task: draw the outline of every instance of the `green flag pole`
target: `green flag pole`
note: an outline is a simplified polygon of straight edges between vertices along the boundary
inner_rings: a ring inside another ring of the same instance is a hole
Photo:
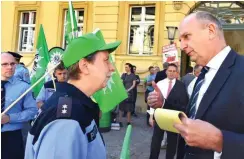
[[[71,27],[72,31],[73,39],[75,38],[74,29],[74,22],[73,24],[74,20],[73,13],[73,8],[72,3],[73,2],[69,1],[69,11],[70,15],[69,13],[71,20]]]
[[[69,1],[69,6],[66,18],[65,27],[65,40],[67,43],[68,45],[75,37],[76,39],[78,35],[77,32],[78,30],[76,17],[75,16],[75,12],[71,1]]]
[[[131,125],[128,125],[124,139],[121,153],[120,158],[121,159],[130,159],[130,141],[131,137],[132,127]]]

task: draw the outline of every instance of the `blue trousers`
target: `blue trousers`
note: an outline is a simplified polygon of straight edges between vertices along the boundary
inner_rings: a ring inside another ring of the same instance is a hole
[[[13,131],[1,132],[1,159],[24,159],[24,148],[22,134],[21,130],[17,130]]]

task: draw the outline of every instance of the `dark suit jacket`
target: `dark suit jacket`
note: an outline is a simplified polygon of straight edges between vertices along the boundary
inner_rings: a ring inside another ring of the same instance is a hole
[[[154,81],[155,81],[156,84],[157,82],[162,80],[166,78],[167,78],[166,71],[166,69],[163,70],[158,72],[157,73]]]
[[[186,89],[184,85],[181,81],[177,80],[174,86],[170,92],[167,99],[166,98],[165,103],[163,107],[163,108],[168,109],[181,111],[185,112],[187,104],[188,104],[188,99],[189,101],[188,95]]]
[[[219,69],[203,97],[200,104],[196,115],[196,119],[200,119],[208,122],[212,124],[221,130],[223,135],[223,146],[221,159],[243,159],[244,157],[244,56],[239,55],[233,50],[231,50]],[[213,155],[215,153],[210,150],[204,150],[197,148],[189,147],[185,150],[188,152],[196,152],[196,154],[202,153],[203,154],[209,154]],[[204,157],[206,159],[213,159],[213,157]],[[200,156],[196,159],[201,159],[202,157]]]
[[[184,84],[186,88],[188,87],[191,82],[195,77],[193,74],[187,73],[189,74],[187,74],[181,78],[181,80]]]

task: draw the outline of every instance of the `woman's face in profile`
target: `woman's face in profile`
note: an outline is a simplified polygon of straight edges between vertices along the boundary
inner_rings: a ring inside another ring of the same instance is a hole
[[[125,65],[125,71],[126,73],[130,72],[130,68],[129,65]]]

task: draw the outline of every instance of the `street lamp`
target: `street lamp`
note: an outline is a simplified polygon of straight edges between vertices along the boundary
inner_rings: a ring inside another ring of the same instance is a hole
[[[166,26],[168,34],[168,39],[170,40],[170,44],[173,44],[174,43],[173,39],[174,41],[176,31],[178,28],[179,27],[171,26]]]
[[[173,7],[175,10],[179,10],[182,9],[183,3],[182,1],[173,1]]]

